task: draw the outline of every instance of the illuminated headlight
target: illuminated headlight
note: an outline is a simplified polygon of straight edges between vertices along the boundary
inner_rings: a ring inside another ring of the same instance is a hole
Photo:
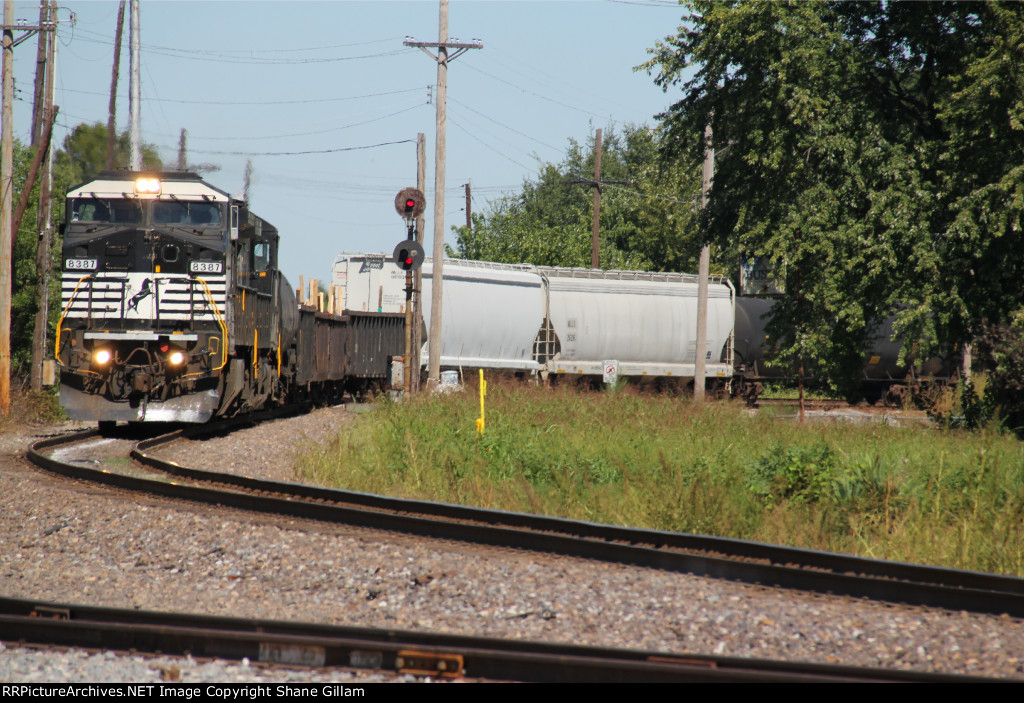
[[[170,364],[174,366],[179,366],[184,362],[185,358],[184,354],[179,351],[175,351],[170,354],[168,358]]]
[[[104,349],[102,349],[95,352],[93,356],[93,360],[100,365],[106,365],[111,359],[111,351]]]
[[[161,191],[161,183],[159,179],[153,178],[140,178],[135,181],[135,192],[138,194],[159,194]]]

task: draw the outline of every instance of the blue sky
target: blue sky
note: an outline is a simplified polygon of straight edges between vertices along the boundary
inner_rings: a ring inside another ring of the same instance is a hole
[[[419,49],[403,47],[403,39],[438,41],[437,0],[357,2],[187,1],[141,0],[142,139],[157,146],[166,164],[175,163],[180,128],[188,129],[190,161],[219,164],[221,170],[205,175],[212,184],[233,193],[240,191],[247,157],[255,164],[251,198],[252,209],[279,228],[282,238],[281,267],[294,285],[299,275],[327,279],[335,255],[340,251],[389,252],[404,236],[404,225],[393,209],[394,194],[415,182],[415,137],[423,131],[427,142],[427,249],[432,240],[435,107],[428,103],[428,87],[436,83],[436,63]],[[584,141],[594,128],[647,123],[679,96],[661,91],[646,72],[633,70],[659,40],[676,32],[684,10],[662,0],[546,2],[452,1],[448,33],[452,40],[480,39],[485,47],[460,56],[449,68],[445,230],[465,221],[463,183],[472,182],[474,212],[484,211],[489,200],[513,191],[538,172],[538,163],[560,161],[570,138]],[[62,2],[56,103],[60,106],[58,141],[79,122],[106,122],[117,2]],[[16,136],[27,140],[36,43],[30,39],[15,50],[15,75],[19,92],[14,125]],[[128,38],[126,29],[118,96],[118,129],[126,129],[128,113]],[[16,3],[16,17],[34,23],[39,16],[36,2]]]

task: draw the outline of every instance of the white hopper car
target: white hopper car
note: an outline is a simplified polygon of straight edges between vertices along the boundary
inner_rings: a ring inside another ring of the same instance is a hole
[[[444,266],[441,367],[450,369],[491,368],[543,374],[603,375],[607,363],[617,362],[617,375],[693,379],[695,362],[696,336],[697,276],[685,274],[617,271],[513,265],[446,259]],[[341,287],[344,309],[373,312],[403,312],[405,302],[404,273],[385,255],[341,253],[333,266],[333,284]],[[733,376],[732,345],[735,297],[729,280],[713,276],[709,285],[706,359],[706,375],[727,380]],[[423,265],[423,319],[429,322],[433,263],[428,258]],[[421,350],[421,364],[426,365],[429,351],[426,343]]]

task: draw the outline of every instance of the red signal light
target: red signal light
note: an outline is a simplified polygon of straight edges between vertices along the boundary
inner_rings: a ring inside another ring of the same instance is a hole
[[[423,193],[419,190],[415,188],[405,188],[397,194],[394,203],[397,213],[405,219],[410,220],[421,215],[423,213],[425,205],[425,199]]]
[[[393,253],[393,259],[396,265],[402,270],[407,271],[411,271],[419,268],[423,261],[424,257],[424,253],[422,247],[414,240],[405,240],[396,246]]]

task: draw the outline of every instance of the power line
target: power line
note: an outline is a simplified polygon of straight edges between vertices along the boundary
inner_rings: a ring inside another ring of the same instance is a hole
[[[318,135],[342,130],[377,122],[423,107],[422,102],[417,104],[391,113],[370,119],[324,130],[312,131],[300,133],[258,136],[236,136],[216,137],[190,136],[191,141],[206,140],[225,141],[232,140],[236,141],[276,139]]]
[[[447,119],[469,136],[500,156],[513,163],[531,172],[533,169],[510,157],[506,154],[497,149],[487,142],[481,139],[460,124],[449,115]]]
[[[530,153],[526,152],[518,146],[493,134],[473,123],[471,119],[465,120],[468,125],[487,135],[490,139],[496,142],[500,142],[515,150],[523,153],[536,159],[535,153]]]
[[[555,151],[561,151],[560,147],[555,147],[541,141],[530,135],[502,123],[461,102],[454,98],[448,97],[449,101],[456,104],[506,129],[529,139]]]
[[[288,156],[336,153],[350,151],[371,149],[385,146],[416,142],[412,139],[406,139],[352,147],[343,147],[331,149],[282,152],[262,152],[238,151],[194,150],[189,150],[194,153],[217,155],[248,156]]]
[[[199,61],[207,61],[219,63],[249,64],[264,65],[300,65],[318,63],[332,63],[392,56],[410,53],[409,49],[393,49],[383,52],[353,56],[331,57],[281,58],[265,58],[257,56],[237,56],[205,50],[193,49],[183,49],[172,47],[162,47],[154,45],[142,45],[142,51],[146,53]],[[103,35],[84,31],[80,34],[94,34],[102,38],[98,39],[86,37],[80,38],[80,41],[112,46],[112,42]]]
[[[189,100],[169,98],[144,98],[144,102],[164,102],[180,104],[188,104],[226,106],[234,105],[243,106],[292,105],[337,102],[387,96],[422,91],[422,87],[405,89],[353,96],[297,100],[237,101],[217,101]],[[106,93],[95,91],[87,91],[64,88],[62,92],[90,95],[105,96]]]
[[[170,47],[150,44],[142,46],[145,50],[151,48],[213,55],[228,54],[247,54],[251,55],[260,54],[305,52],[319,51],[375,44],[390,44],[402,38],[398,36],[388,38],[314,47],[279,48],[259,49],[188,49],[180,47]],[[105,34],[88,30],[79,30],[84,34],[96,36],[102,39],[107,39]]]
[[[499,56],[508,57],[513,61],[513,65],[508,65],[489,55],[488,60],[502,68],[513,73],[517,73],[527,79],[535,82],[542,86],[553,90],[564,97],[567,90],[572,91],[593,104],[603,103],[614,108],[636,111],[635,106],[627,105],[610,100],[603,94],[597,94],[582,88],[580,82],[573,83],[562,80],[552,75],[547,70],[539,69],[524,62],[521,56],[509,54],[496,47],[495,51]],[[542,78],[537,77],[521,69],[528,69],[534,73],[539,74]]]
[[[541,99],[581,113],[602,119],[607,119],[608,115],[604,114],[600,114],[550,98],[511,82],[481,69],[475,67],[471,64],[467,63],[465,67],[481,74]]]

